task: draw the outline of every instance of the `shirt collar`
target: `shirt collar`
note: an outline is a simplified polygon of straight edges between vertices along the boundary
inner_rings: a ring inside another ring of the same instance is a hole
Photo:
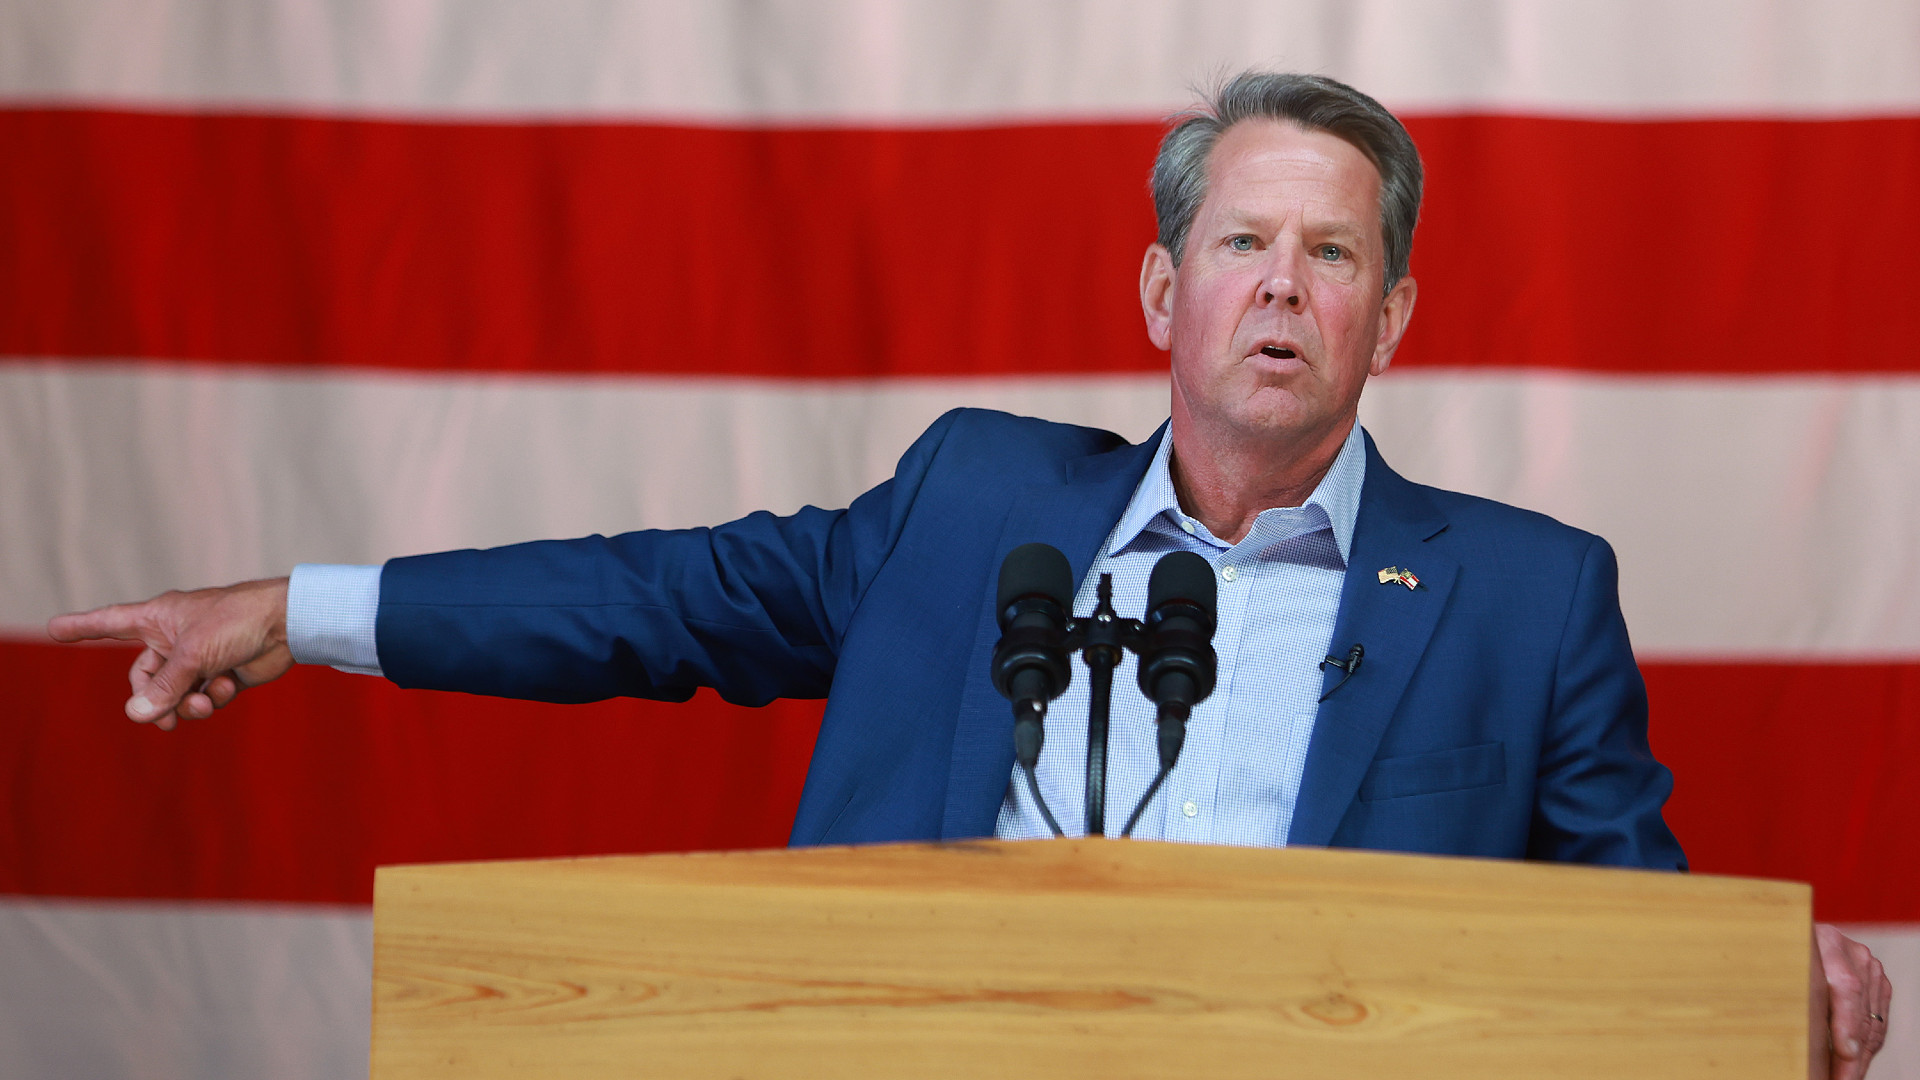
[[[1182,512],[1171,476],[1171,426],[1164,428],[1154,457],[1109,538],[1105,553],[1110,557],[1118,554],[1161,519],[1171,527],[1209,540],[1214,544],[1225,548],[1226,542],[1211,538],[1204,525]],[[1366,459],[1363,429],[1356,420],[1328,472],[1303,505],[1320,509],[1328,520],[1343,563],[1349,559],[1365,473]]]

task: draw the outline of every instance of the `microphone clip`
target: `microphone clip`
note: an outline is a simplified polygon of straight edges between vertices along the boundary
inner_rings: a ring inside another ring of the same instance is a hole
[[[1340,669],[1343,673],[1340,680],[1321,694],[1318,701],[1324,702],[1359,671],[1364,655],[1364,646],[1356,642],[1350,649],[1344,659],[1329,655],[1317,666],[1323,671],[1330,666]]]

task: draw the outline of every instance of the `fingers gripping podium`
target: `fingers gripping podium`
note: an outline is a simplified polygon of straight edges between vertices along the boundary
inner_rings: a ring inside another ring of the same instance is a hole
[[[1812,1044],[1809,956],[1811,892],[1806,885],[1732,878],[1313,849],[1246,849],[1096,840],[908,845],[399,867],[377,872],[373,1080],[442,1076],[695,1077],[916,1076],[1803,1077],[1826,1047]]]

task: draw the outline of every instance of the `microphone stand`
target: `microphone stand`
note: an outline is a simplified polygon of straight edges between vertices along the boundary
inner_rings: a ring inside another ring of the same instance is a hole
[[[998,598],[1002,638],[995,648],[992,677],[995,689],[1014,702],[1013,749],[1036,806],[1055,836],[1063,835],[1040,791],[1035,770],[1042,743],[1046,704],[1068,684],[1072,654],[1079,651],[1090,672],[1084,823],[1086,836],[1104,836],[1112,676],[1128,650],[1142,655],[1141,688],[1158,706],[1160,771],[1126,822],[1122,838],[1130,836],[1147,804],[1176,764],[1191,706],[1209,695],[1213,686],[1213,589],[1211,568],[1197,555],[1177,551],[1161,557],[1150,580],[1148,622],[1120,617],[1113,606],[1113,574],[1102,572],[1097,583],[1095,610],[1084,618],[1061,612],[1062,597],[1070,592],[1070,572],[1064,556],[1048,546],[1034,543],[1014,550],[1003,563]]]
[[[1066,648],[1080,651],[1090,671],[1086,777],[1085,835],[1105,835],[1106,774],[1112,676],[1127,647],[1137,648],[1144,626],[1139,620],[1120,618],[1112,605],[1112,574],[1103,572],[1097,586],[1097,605],[1089,617],[1073,619]]]

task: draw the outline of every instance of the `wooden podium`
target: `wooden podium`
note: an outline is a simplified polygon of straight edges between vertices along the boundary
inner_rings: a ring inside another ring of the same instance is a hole
[[[1824,991],[1810,1001],[1810,888],[1785,882],[1311,849],[1264,850],[1098,840],[1055,840],[387,867],[376,874],[372,1078],[457,1077],[1052,1077],[1805,1077],[1825,1046],[1809,1010],[1824,1014]]]

